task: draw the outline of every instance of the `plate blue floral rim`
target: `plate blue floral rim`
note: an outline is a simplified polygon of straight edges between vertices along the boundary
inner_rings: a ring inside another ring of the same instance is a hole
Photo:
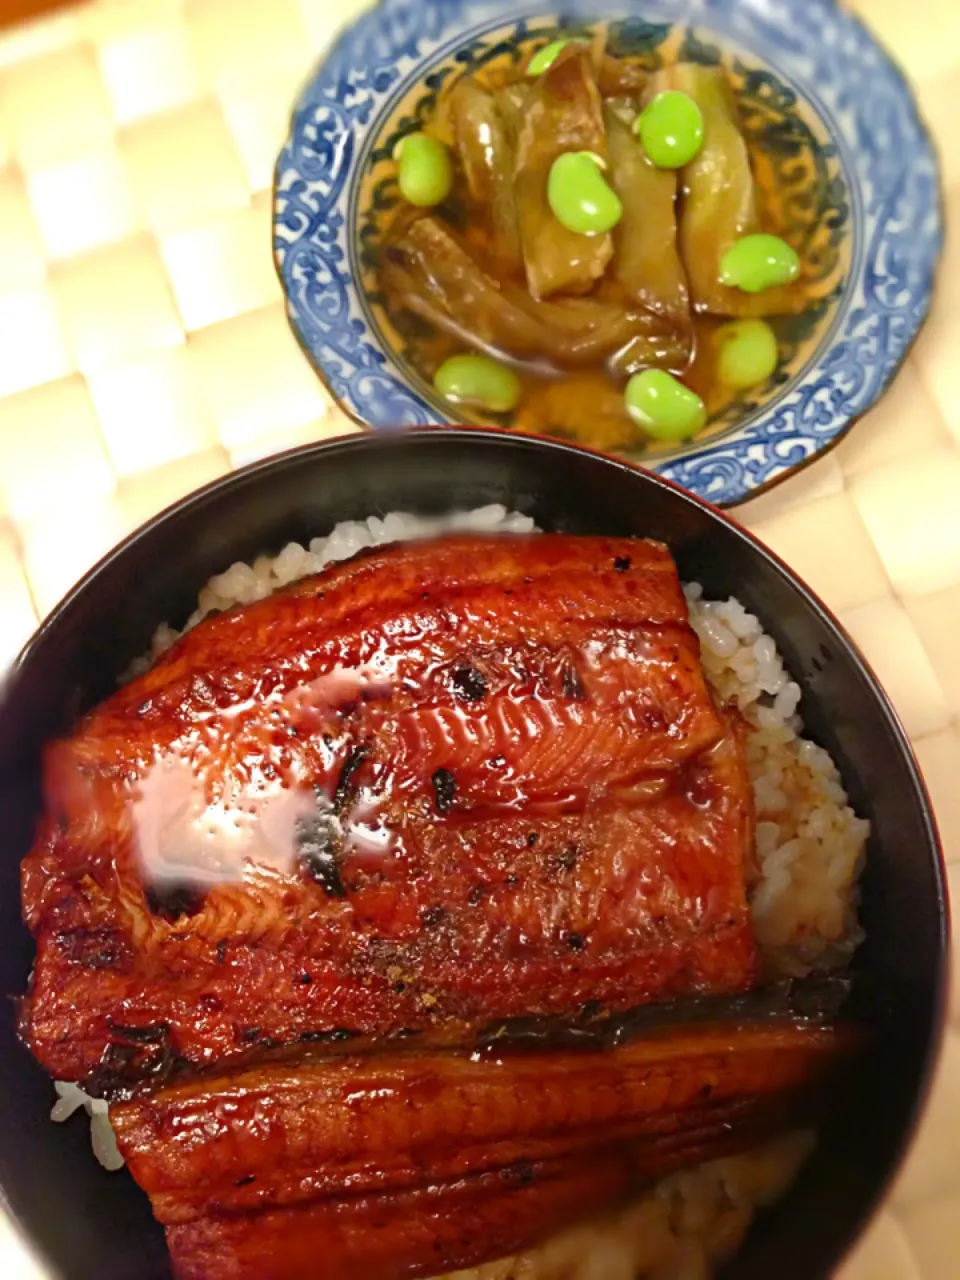
[[[853,236],[851,264],[829,330],[795,378],[724,433],[667,456],[640,461],[717,506],[737,505],[787,477],[833,446],[885,392],[928,314],[943,238],[941,192],[936,154],[903,74],[858,19],[831,0],[657,0],[654,4],[582,0],[563,9],[564,20],[590,21],[632,17],[672,26],[745,50],[813,108],[833,139],[847,185]],[[382,0],[342,33],[302,92],[275,172],[274,253],[294,333],[336,400],[360,424],[376,429],[452,423],[425,394],[379,333],[363,294],[356,197],[372,144],[391,109],[438,58],[507,23],[520,24],[558,16],[558,5],[539,0]]]

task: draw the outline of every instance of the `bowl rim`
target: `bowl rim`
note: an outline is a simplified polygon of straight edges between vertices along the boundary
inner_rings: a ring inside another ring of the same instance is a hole
[[[828,435],[810,428],[808,434],[795,426],[770,438],[749,438],[743,433],[768,425],[768,406],[699,446],[647,462],[638,457],[633,463],[668,476],[718,506],[733,508],[771,490],[834,450],[886,395],[905,364],[929,318],[937,296],[945,239],[946,209],[939,144],[929,128],[912,85],[897,59],[873,32],[866,20],[835,0],[785,0],[788,4],[806,13],[818,8],[857,34],[878,60],[879,68],[918,140],[918,153],[924,152],[932,165],[933,185],[929,197],[928,272],[912,308],[907,339],[885,361],[879,381],[866,401],[854,409],[837,411]],[[313,66],[291,110],[285,141],[275,161],[272,184],[273,235],[272,260],[285,300],[288,323],[304,355],[337,407],[356,425],[367,431],[389,430],[392,424],[372,423],[352,405],[347,394],[338,394],[323,357],[314,349],[303,326],[303,308],[291,290],[284,268],[285,253],[299,240],[287,241],[281,236],[284,165],[291,163],[300,112],[327,67],[365,27],[388,22],[391,8],[402,8],[408,0],[380,0],[340,28],[336,38]],[[847,301],[854,263],[845,278],[836,316],[796,374],[774,395],[771,413],[785,397],[809,385],[825,366],[828,357],[845,345],[839,325],[854,309]],[[408,393],[419,399],[400,361],[364,317],[365,340],[382,361],[396,369]],[[699,15],[710,32],[708,5],[702,15],[671,0],[654,0],[642,10],[669,13],[669,20],[696,28]],[[520,21],[568,13],[559,0],[526,0],[514,14]],[[574,0],[572,14],[591,22],[608,15],[601,0]],[[755,0],[711,0],[714,9],[740,10],[746,18]],[[611,0],[609,8],[625,18],[640,8],[640,0]],[[499,24],[509,21],[506,0],[469,0],[470,4],[495,5]],[[763,451],[763,479],[749,478],[751,455]],[[430,418],[410,425],[460,425],[452,415],[441,420],[432,406]],[[863,184],[853,166],[843,165],[852,188]],[[359,174],[353,161],[346,190],[355,188]],[[783,444],[796,445],[789,462],[780,455]],[[346,288],[361,293],[360,280],[350,275]],[[821,121],[836,145],[837,128]],[[434,55],[417,52],[415,67]],[[851,224],[855,256],[860,231]],[[445,0],[418,0],[422,4],[442,5]],[[858,288],[866,265],[862,261],[856,283]],[[348,201],[349,217],[354,217],[353,201]],[[354,231],[348,231],[348,245],[353,243]]]
[[[303,445],[258,459],[183,496],[129,533],[97,561],[52,609],[23,647],[0,682],[0,718],[10,689],[47,641],[80,606],[92,583],[132,549],[188,513],[201,510],[226,492],[240,489],[272,475],[277,477],[332,454],[361,455],[391,448],[401,437],[421,442],[422,447],[475,441],[481,447],[492,442],[517,451],[561,453],[574,457],[586,455],[628,474],[640,487],[649,484],[666,492],[674,500],[701,509],[729,530],[755,554],[771,563],[797,594],[804,608],[818,616],[861,669],[907,769],[909,784],[922,814],[927,849],[935,881],[938,927],[935,942],[937,961],[931,1000],[931,1021],[922,1059],[917,1064],[918,1084],[889,1165],[859,1217],[837,1265],[854,1249],[884,1204],[914,1142],[928,1104],[948,1025],[949,967],[951,918],[943,848],[933,804],[914,750],[900,718],[869,661],[832,611],[782,558],[728,512],[658,473],[614,455],[550,437],[517,433],[494,427],[429,425],[389,434],[353,433]],[[36,1256],[44,1254],[43,1245],[21,1226],[0,1185],[0,1214],[15,1225],[19,1236]]]

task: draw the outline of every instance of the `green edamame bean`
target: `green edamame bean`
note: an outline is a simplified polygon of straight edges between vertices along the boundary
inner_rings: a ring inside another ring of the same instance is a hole
[[[562,51],[571,44],[585,44],[587,41],[570,38],[566,38],[551,42],[536,52],[531,59],[526,70],[527,75],[536,77],[544,73],[553,63]]]
[[[548,180],[547,197],[551,208],[560,223],[569,231],[588,236],[602,234],[610,230],[619,222],[623,212],[621,201],[604,179],[601,167],[603,162],[591,152],[568,152],[558,157],[552,165]]]
[[[703,146],[704,132],[703,115],[697,103],[687,94],[674,90],[667,90],[657,94],[637,118],[633,126],[649,159],[657,168],[668,169],[679,168],[693,160]]]
[[[448,150],[443,143],[429,134],[418,132],[401,139],[393,154],[398,163],[398,181],[401,193],[408,202],[419,207],[430,207],[441,203],[450,192],[453,182],[453,168]]]
[[[745,236],[737,240],[723,255],[720,265],[720,279],[722,284],[753,293],[789,283],[796,279],[800,271],[800,261],[796,252],[786,241],[773,235],[760,233]]]
[[[438,368],[434,376],[434,387],[444,398],[456,404],[472,405],[493,413],[504,413],[514,409],[520,398],[522,389],[520,379],[514,370],[486,356],[477,354],[463,354],[450,357]]]
[[[647,369],[630,377],[625,392],[625,404],[628,413],[643,429],[647,435],[659,441],[671,442],[686,439],[697,433],[706,424],[706,409],[703,400],[669,373],[656,369]]]
[[[770,325],[761,319],[746,319],[722,325],[714,335],[717,357],[717,376],[726,386],[738,390],[745,390],[765,382],[775,372],[778,362],[778,349],[776,337]]]

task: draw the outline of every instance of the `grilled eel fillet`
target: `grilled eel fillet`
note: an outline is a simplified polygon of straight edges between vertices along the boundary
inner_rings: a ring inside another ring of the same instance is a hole
[[[783,1125],[809,1119],[809,1097],[852,1042],[835,1027],[776,1021],[663,1030],[604,1052],[578,1049],[467,1055],[426,1049],[321,1057],[265,1064],[169,1087],[110,1109],[120,1147],[164,1226],[178,1277],[189,1280],[377,1280],[436,1275],[525,1249],[577,1218],[678,1167],[745,1149]]]
[[[164,1071],[171,1063],[210,1064],[259,1044],[297,1041],[341,1029],[373,1035],[521,1016],[563,1016],[592,1001],[617,1009],[699,993],[731,993],[753,986],[758,966],[744,887],[752,840],[752,807],[739,727],[710,699],[674,562],[665,547],[648,541],[543,534],[532,537],[464,537],[379,550],[331,568],[263,601],[208,619],[81,721],[72,737],[51,747],[46,762],[47,815],[22,871],[23,913],[37,940],[36,965],[21,1024],[26,1043],[55,1078],[79,1080]]]
[[[707,691],[674,562],[663,546],[646,540],[546,536],[454,538],[369,552],[259,602],[207,619],[48,750],[45,817],[22,874],[24,915],[37,940],[37,963],[20,1022],[26,1043],[51,1073],[112,1097],[121,1148],[164,1225],[181,1276],[291,1280],[316,1273],[376,1278],[427,1275],[523,1247],[569,1218],[670,1167],[741,1146],[789,1117],[837,1054],[843,1033],[810,1023],[718,1024],[581,1054],[559,1048],[496,1057],[464,1051],[474,1032],[499,1020],[604,1017],[639,1006],[751,992],[759,975],[747,907],[754,822],[739,721]]]

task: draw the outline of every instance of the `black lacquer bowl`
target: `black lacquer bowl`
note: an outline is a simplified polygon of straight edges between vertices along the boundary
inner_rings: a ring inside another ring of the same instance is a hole
[[[183,622],[206,578],[236,561],[326,532],[335,522],[403,509],[426,513],[498,502],[532,514],[544,529],[654,537],[670,544],[684,578],[701,581],[710,597],[733,593],[761,617],[803,688],[806,730],[836,757],[856,808],[873,822],[861,917],[868,935],[855,963],[860,1003],[876,1034],[853,1089],[835,1100],[817,1152],[793,1192],[760,1219],[726,1274],[729,1280],[813,1280],[828,1276],[865,1226],[909,1144],[931,1075],[944,1016],[947,907],[935,826],[914,758],[890,705],[860,655],[815,597],[774,557],[727,518],[651,473],[559,443],[493,431],[443,429],[337,439],[260,462],[194,494],[138,531],[100,563],[51,615],[21,655],[0,694],[0,983],[10,997],[23,992],[31,966],[32,941],[20,918],[18,869],[31,841],[40,805],[41,744],[114,688],[118,672],[144,649],[159,621]],[[152,1280],[170,1275],[161,1230],[153,1221],[146,1198],[126,1174],[109,1175],[96,1166],[82,1119],[58,1127],[47,1120],[54,1093],[49,1080],[16,1040],[16,1004],[5,999],[0,1017],[0,1188],[14,1221],[56,1274],[72,1280]]]

